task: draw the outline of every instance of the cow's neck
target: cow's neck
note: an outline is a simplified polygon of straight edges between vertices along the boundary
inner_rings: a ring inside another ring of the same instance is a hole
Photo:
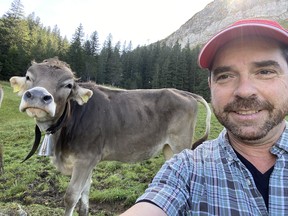
[[[50,126],[46,131],[46,133],[50,134],[54,134],[56,132],[61,128],[62,128],[65,123],[68,116],[68,114],[70,110],[70,105],[69,100],[66,104],[63,114],[62,114],[55,124]]]
[[[71,103],[67,102],[63,113],[60,117],[55,124],[53,124],[47,129],[43,129],[43,126],[41,129],[41,124],[36,122],[37,123],[35,127],[35,139],[32,148],[29,153],[23,161],[23,162],[29,159],[35,152],[37,150],[40,143],[41,137],[41,130],[46,132],[44,133],[46,133],[39,151],[39,155],[46,156],[51,156],[52,152],[51,153],[54,143],[52,142],[51,135],[55,133],[61,128],[62,128],[65,123],[67,118],[70,111],[70,104]]]
[[[36,120],[36,123],[42,132],[45,132],[47,134],[53,134],[55,133],[64,126],[65,123],[67,118],[70,111],[70,102],[67,102],[65,107],[64,111],[60,117],[56,122],[56,123],[50,125],[45,122],[46,123],[38,122]]]

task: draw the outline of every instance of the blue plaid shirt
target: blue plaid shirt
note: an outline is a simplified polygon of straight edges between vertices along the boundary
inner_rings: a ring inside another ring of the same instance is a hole
[[[185,215],[194,215],[247,216],[270,215],[275,216],[288,215],[288,124],[286,121],[286,128],[282,135],[277,142],[271,149],[271,153],[277,156],[277,160],[270,178],[269,185],[269,212],[268,212],[263,198],[257,188],[250,172],[237,157],[227,139],[226,130],[222,131],[217,139],[205,142],[194,151],[186,150],[175,156],[164,164],[142,196],[136,202],[147,200],[154,203],[165,211],[168,216]]]

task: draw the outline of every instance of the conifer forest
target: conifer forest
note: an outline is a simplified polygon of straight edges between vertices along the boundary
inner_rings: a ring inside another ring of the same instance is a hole
[[[149,45],[133,47],[131,41],[127,43],[117,42],[114,44],[112,34],[108,35],[104,43],[100,45],[98,34],[96,29],[89,37],[85,37],[84,27],[80,24],[76,29],[70,41],[67,38],[60,35],[60,30],[57,25],[52,28],[44,26],[41,22],[39,17],[32,13],[27,16],[24,15],[24,7],[20,0],[14,0],[11,5],[10,9],[0,17],[0,80],[8,80],[12,76],[19,75],[23,76],[33,60],[40,62],[45,59],[57,56],[61,60],[67,62],[78,78],[82,81],[93,81],[97,83],[127,89],[171,88],[181,89],[202,95],[206,100],[210,101],[210,94],[207,79],[208,74],[206,70],[200,69],[197,63],[197,59],[200,48],[198,45],[193,49],[189,48],[189,43],[184,48],[177,43],[171,47],[166,45],[160,41]]]

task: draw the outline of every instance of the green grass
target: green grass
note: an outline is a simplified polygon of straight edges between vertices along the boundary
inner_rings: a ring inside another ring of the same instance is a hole
[[[4,88],[4,98],[0,112],[0,145],[2,145],[4,150],[4,174],[0,175],[0,214],[15,215],[22,209],[30,215],[39,215],[46,216],[63,215],[64,209],[62,198],[70,178],[59,173],[50,162],[49,158],[34,156],[24,163],[20,163],[26,156],[32,147],[34,136],[34,120],[30,118],[24,113],[19,112],[20,97],[13,93],[11,88],[8,82],[0,82]],[[116,162],[100,162],[96,167],[93,174],[93,180],[90,193],[90,215],[103,216],[112,216],[118,214],[133,204],[138,196],[142,194],[145,189],[164,162],[163,156],[160,155],[156,157],[139,163],[131,164]],[[195,134],[195,138],[199,138],[204,134],[206,113],[204,106],[200,105],[198,121]],[[212,115],[211,133],[209,139],[215,138],[222,129],[222,127],[217,121]]]

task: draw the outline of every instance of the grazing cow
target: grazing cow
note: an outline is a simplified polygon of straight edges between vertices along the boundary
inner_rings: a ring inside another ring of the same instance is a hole
[[[91,82],[83,83],[78,82],[69,66],[56,58],[52,58],[39,63],[33,62],[25,77],[12,77],[10,81],[11,85],[22,97],[19,109],[37,120],[35,130],[36,136],[33,148],[26,159],[33,155],[37,148],[41,137],[40,131],[47,132],[38,154],[51,156],[54,164],[62,173],[72,176],[64,197],[64,202],[66,207],[65,216],[72,215],[75,206],[80,200],[79,215],[88,215],[89,190],[91,182],[92,171],[96,164],[103,160],[115,160],[125,162],[135,162],[147,159],[157,154],[162,150],[166,159],[186,148],[192,148],[192,141],[197,118],[197,101],[203,103],[207,110],[205,135],[198,141],[196,145],[207,139],[210,128],[211,111],[206,101],[200,96],[187,92],[174,89],[142,90],[123,90],[104,87]]]
[[[0,145],[0,174],[4,172],[3,153],[3,148],[1,143]],[[2,87],[0,84],[0,106],[1,108],[2,101],[4,97],[4,92]]]

